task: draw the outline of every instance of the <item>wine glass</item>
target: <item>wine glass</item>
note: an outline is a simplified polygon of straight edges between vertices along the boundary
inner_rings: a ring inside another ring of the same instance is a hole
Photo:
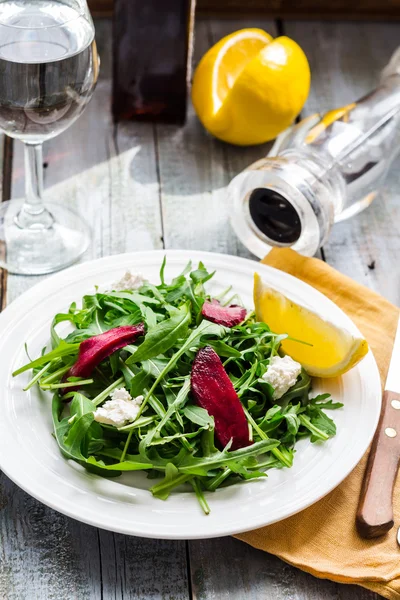
[[[94,26],[85,0],[0,0],[0,130],[24,143],[25,161],[25,198],[23,202],[14,200],[0,204],[0,266],[13,273],[30,275],[50,273],[74,263],[86,250],[90,242],[90,230],[82,217],[63,205],[43,202],[43,174],[42,145],[44,141],[56,136],[66,129],[79,117],[91,98],[98,78],[99,62],[94,36]]]

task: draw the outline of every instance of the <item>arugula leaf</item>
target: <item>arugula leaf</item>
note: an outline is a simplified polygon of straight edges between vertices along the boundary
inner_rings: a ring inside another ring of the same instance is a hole
[[[201,438],[201,448],[203,456],[207,457],[212,455],[218,452],[218,451],[215,445],[214,432],[214,428],[208,428],[203,431]]]
[[[215,274],[215,271],[209,273],[202,262],[199,262],[198,268],[190,273],[190,277],[195,284],[201,283],[203,284],[210,280]]]
[[[309,405],[316,405],[318,408],[328,410],[336,410],[345,406],[339,402],[335,402],[330,398],[330,394],[321,394],[309,400]]]
[[[158,356],[160,357],[150,359],[143,361],[141,365],[144,371],[155,379],[159,377],[163,370],[169,363],[169,359],[161,356],[162,357]]]
[[[291,401],[295,399],[305,405],[309,402],[308,395],[310,388],[311,382],[311,378],[303,368],[298,379],[298,380],[292,388],[291,388],[279,399],[278,403],[284,408],[288,406]]]
[[[95,466],[105,470],[112,471],[130,471],[147,470],[152,468],[152,463],[144,461],[141,456],[134,457],[119,463],[108,465],[103,462],[98,460],[93,456],[89,456],[87,460],[87,464]]]
[[[313,409],[308,412],[311,413],[311,421],[314,426],[323,431],[330,437],[334,436],[336,433],[336,426],[333,420],[329,417],[320,409],[315,410]]]
[[[311,442],[325,441],[336,434],[336,426],[333,420],[328,417],[317,405],[310,405],[306,408],[306,412],[300,415],[299,418],[302,425],[311,432]]]
[[[192,455],[186,454],[177,466],[180,473],[189,473],[193,475],[207,476],[210,470],[223,466],[229,466],[250,456],[263,454],[277,447],[281,443],[277,440],[270,439],[257,442],[247,447],[232,451],[225,449],[222,451],[214,453],[208,456],[200,457],[196,457]]]
[[[86,413],[74,421],[63,442],[63,445],[72,456],[85,460],[85,457],[82,453],[82,445],[90,427],[94,421],[94,417],[93,413]]]
[[[194,490],[199,503],[205,515],[208,515],[210,512],[210,508],[204,495],[202,487],[199,479],[197,478],[191,478],[190,482]]]
[[[75,416],[79,418],[88,413],[96,411],[96,406],[89,398],[78,392],[74,392],[70,407],[70,414]]]
[[[160,275],[159,273],[161,284],[164,285],[165,285],[165,275],[166,260],[166,256],[164,256],[160,269]]]
[[[182,272],[176,277],[172,280],[170,288],[171,287],[175,287],[180,284],[180,283],[191,270],[192,268],[192,262],[193,261],[189,260]]]
[[[207,340],[207,345],[211,346],[220,357],[233,358],[241,358],[242,354],[240,351],[221,340]]]
[[[197,328],[193,330],[189,336],[179,349],[171,358],[158,376],[145,398],[142,404],[141,411],[142,411],[151,396],[160,382],[165,376],[176,364],[180,356],[181,356],[187,351],[197,347],[205,335],[214,335],[218,337],[223,335],[226,330],[225,327],[204,320]]]
[[[292,413],[286,413],[284,416],[287,425],[288,431],[293,436],[297,434],[300,425],[300,421],[298,416]]]
[[[150,379],[150,375],[143,370],[140,370],[132,379],[130,385],[130,393],[132,397],[136,397],[141,395],[145,392],[145,388],[148,386]]]
[[[190,388],[190,381],[188,377],[182,387],[176,396],[175,400],[170,404],[167,410],[162,418],[155,428],[149,432],[145,439],[145,444],[150,444],[156,434],[160,433],[162,429],[170,419],[174,412],[176,412],[186,402],[187,398]]]
[[[191,421],[191,422],[207,429],[214,428],[214,418],[203,408],[199,406],[193,405],[187,405],[183,410],[185,417]]]
[[[145,339],[138,349],[126,362],[127,365],[144,361],[164,353],[176,344],[177,340],[183,337],[187,331],[191,318],[191,316],[189,304],[184,304],[172,317],[161,322],[150,330],[146,335]]]
[[[157,326],[157,318],[156,314],[153,310],[153,309],[148,306],[144,306],[143,309],[142,314],[146,324],[147,331],[149,331],[153,329]]]
[[[39,358],[23,366],[12,373],[13,378],[14,377],[28,370],[43,366],[45,364],[55,359],[72,355],[76,354],[79,348],[79,344],[71,344],[64,342],[66,341],[61,340],[57,348],[43,355]]]
[[[149,489],[154,496],[160,499],[165,500],[168,498],[172,490],[180,485],[181,485],[192,477],[189,475],[185,475],[179,474],[178,470],[173,463],[167,463],[165,470],[165,477],[162,482],[157,484]]]

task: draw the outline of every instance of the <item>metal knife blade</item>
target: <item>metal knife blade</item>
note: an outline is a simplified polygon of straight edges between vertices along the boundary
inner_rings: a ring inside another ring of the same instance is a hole
[[[385,390],[396,392],[400,392],[400,317],[399,320],[393,348],[387,377],[385,386]]]

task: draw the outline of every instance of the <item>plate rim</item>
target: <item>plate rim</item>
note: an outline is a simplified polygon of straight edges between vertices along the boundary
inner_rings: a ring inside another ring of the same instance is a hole
[[[329,298],[305,282],[286,272],[250,259],[232,255],[198,250],[176,249],[167,250],[159,249],[153,250],[130,252],[98,258],[93,260],[84,262],[54,274],[44,280],[37,283],[19,296],[6,307],[0,315],[0,328],[8,316],[18,312],[24,303],[43,294],[47,288],[54,289],[59,281],[66,287],[74,281],[81,272],[85,273],[89,269],[94,266],[105,266],[114,263],[117,271],[119,259],[136,261],[142,257],[150,257],[155,259],[165,256],[180,256],[185,255],[188,259],[202,260],[206,262],[207,256],[235,262],[239,264],[246,265],[255,271],[259,269],[276,272],[290,283],[293,280],[304,289],[311,288],[313,295],[318,295],[333,304],[352,322],[354,329],[360,333],[357,327],[349,316]],[[341,484],[354,469],[367,451],[372,440],[378,423],[381,409],[381,393],[377,394],[375,422],[369,436],[368,443],[362,451],[360,450],[339,477],[335,478],[318,497],[305,502],[299,507],[289,512],[283,517],[278,517],[265,523],[265,519],[253,519],[251,525],[243,527],[221,527],[205,535],[199,534],[179,534],[164,532],[139,531],[137,527],[129,528],[129,524],[125,527],[109,526],[95,518],[82,517],[76,512],[65,507],[61,507],[43,494],[32,491],[32,485],[23,481],[4,465],[4,457],[0,453],[0,468],[15,484],[40,502],[62,514],[79,521],[102,529],[128,535],[159,539],[202,539],[242,533],[253,530],[279,522],[304,510],[320,500]],[[370,363],[371,378],[375,380],[374,385],[378,384],[376,392],[381,389],[379,370],[371,349],[368,354]]]

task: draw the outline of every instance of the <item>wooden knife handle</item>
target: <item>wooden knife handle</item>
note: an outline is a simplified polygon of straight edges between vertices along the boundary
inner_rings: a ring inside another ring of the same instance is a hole
[[[385,390],[383,397],[382,409],[379,423],[373,441],[364,477],[356,519],[357,530],[363,538],[373,538],[381,536],[388,532],[394,525],[392,500],[394,484],[396,479],[400,458],[400,394]]]

